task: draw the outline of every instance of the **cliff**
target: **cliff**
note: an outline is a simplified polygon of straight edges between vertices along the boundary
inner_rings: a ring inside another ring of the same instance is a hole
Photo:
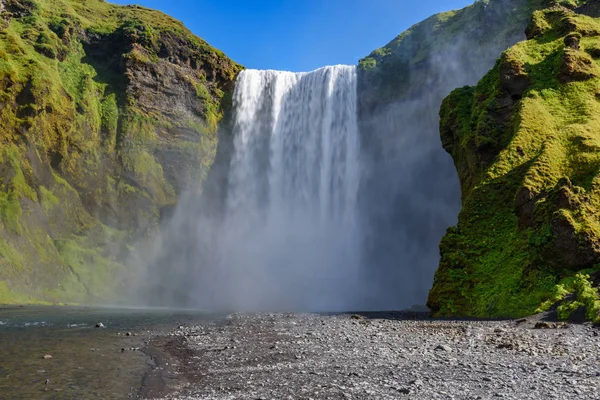
[[[122,264],[137,241],[152,234],[157,228],[161,214],[175,204],[180,193],[204,180],[214,160],[218,141],[217,125],[230,105],[234,79],[242,67],[191,33],[179,22],[159,12],[135,6],[117,6],[98,0],[0,0],[0,266],[0,303],[23,302],[57,302],[116,301],[115,292],[122,292],[131,277]]]
[[[539,4],[525,0],[487,0],[477,2],[463,9],[435,15],[409,29],[391,42],[360,61],[359,78],[359,121],[364,150],[364,177],[360,191],[361,213],[367,238],[366,265],[370,266],[368,281],[374,281],[373,307],[405,307],[422,301],[426,297],[439,261],[438,245],[448,226],[456,224],[456,217],[460,210],[460,187],[450,158],[440,146],[438,113],[443,99],[455,88],[476,83],[493,65],[503,51],[525,38],[524,32],[532,12]],[[382,293],[391,293],[388,299]]]
[[[600,91],[600,9],[597,1],[561,1],[535,12],[527,29],[527,39],[504,52],[492,70],[475,87],[464,87],[455,91],[445,100],[441,109],[441,135],[444,148],[453,157],[462,187],[462,209],[457,227],[449,229],[440,246],[442,258],[428,302],[434,314],[485,317],[518,317],[545,310],[559,301],[558,315],[566,319],[574,311],[596,320],[600,307],[596,286],[600,277],[600,182],[599,178],[600,158]]]

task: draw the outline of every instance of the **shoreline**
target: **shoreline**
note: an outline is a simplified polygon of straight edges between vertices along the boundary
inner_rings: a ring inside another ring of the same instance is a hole
[[[427,318],[421,313],[385,312],[381,313],[327,314],[233,314],[220,321],[212,321],[199,325],[180,326],[166,335],[158,335],[151,339],[145,352],[154,358],[155,365],[145,377],[140,396],[145,399],[287,399],[445,399],[449,398],[572,399],[593,399],[600,389],[600,331],[589,323],[572,325],[554,322],[549,313],[518,320],[456,320]]]

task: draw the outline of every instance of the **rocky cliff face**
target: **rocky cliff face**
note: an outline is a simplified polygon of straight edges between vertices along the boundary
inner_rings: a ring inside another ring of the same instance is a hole
[[[600,182],[599,178],[600,116],[600,22],[597,1],[546,2],[548,7],[534,12],[527,30],[527,39],[504,52],[494,68],[475,86],[457,89],[444,101],[441,112],[441,134],[444,147],[453,158],[461,181],[463,206],[458,225],[448,231],[440,246],[442,258],[429,299],[429,306],[436,315],[465,315],[483,317],[516,317],[534,313],[566,298],[559,308],[559,316],[566,317],[575,310],[585,311],[588,318],[596,319],[600,305],[596,288],[600,261]]]
[[[161,212],[176,203],[178,195],[188,187],[204,180],[215,158],[218,138],[217,125],[229,106],[234,79],[241,67],[185,29],[182,24],[161,13],[136,6],[119,7],[99,0],[0,0],[0,302],[50,301],[79,302],[111,298],[117,285],[127,283],[127,273],[121,263],[139,238],[151,234],[157,227]]]
[[[495,61],[505,49],[525,38],[524,32],[532,10],[537,5],[525,0],[491,0],[478,2],[461,10],[438,14],[414,26],[384,47],[375,51],[360,62],[359,87],[359,119],[365,154],[365,178],[361,187],[361,203],[364,227],[367,234],[367,263],[370,267],[369,278],[375,281],[374,294],[375,307],[409,306],[425,299],[439,261],[438,245],[448,226],[454,225],[460,208],[460,190],[451,159],[440,147],[438,111],[443,99],[455,88],[475,83],[493,66]],[[381,293],[391,293],[390,299]]]

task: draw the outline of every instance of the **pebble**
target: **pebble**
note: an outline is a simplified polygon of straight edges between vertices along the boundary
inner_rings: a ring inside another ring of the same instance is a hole
[[[150,346],[159,346],[160,341],[178,346],[170,354],[185,354],[185,361],[173,369],[168,383],[173,391],[168,398],[175,400],[203,399],[208,400],[241,399],[332,399],[336,398],[370,400],[413,399],[417,400],[499,398],[541,400],[556,398],[568,400],[595,399],[600,390],[598,344],[588,327],[573,325],[568,329],[549,331],[545,329],[530,329],[535,322],[499,321],[448,321],[403,319],[396,316],[376,318],[346,315],[274,314],[232,314],[226,318],[226,323],[207,323],[175,330],[163,338],[150,341]],[[169,370],[169,365],[157,366]]]
[[[438,345],[435,349],[435,350],[448,352],[452,352],[452,348],[446,345],[441,344],[443,345]]]

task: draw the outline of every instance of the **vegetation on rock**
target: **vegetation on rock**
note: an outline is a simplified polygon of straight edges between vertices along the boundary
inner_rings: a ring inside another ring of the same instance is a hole
[[[562,1],[546,3],[547,7],[534,12],[527,31],[528,39],[507,50],[489,73],[474,87],[466,87],[456,90],[444,101],[441,111],[441,134],[444,147],[453,157],[461,181],[463,206],[458,225],[449,229],[440,246],[442,259],[427,303],[434,314],[485,317],[518,317],[535,313],[565,299],[558,313],[565,318],[574,310],[585,308],[588,319],[597,319],[599,307],[598,293],[591,278],[600,268],[600,119],[600,94],[598,90],[600,79],[600,20],[595,13],[594,2]]]
[[[382,292],[396,292],[399,305],[426,296],[439,263],[438,246],[448,226],[455,224],[461,205],[460,190],[451,159],[440,146],[439,127],[439,110],[443,100],[453,90],[459,87],[476,84],[492,67],[503,51],[525,38],[524,32],[536,4],[528,0],[485,0],[459,10],[438,14],[412,27],[388,44],[360,62],[358,86],[358,103],[360,131],[364,149],[363,158],[364,167],[360,205],[367,238],[365,255],[371,276],[380,276]]]
[[[102,299],[114,301],[115,287],[126,284],[127,273],[121,263],[127,256],[132,243],[156,230],[161,209],[175,204],[178,195],[186,186],[204,180],[215,157],[217,144],[217,124],[227,109],[235,77],[242,67],[191,33],[179,22],[159,12],[136,6],[116,6],[101,0],[0,0],[0,247],[0,303],[45,301],[54,302],[82,302]]]
[[[359,62],[362,78],[366,85],[376,85],[377,97],[384,101],[396,101],[400,98],[411,98],[422,93],[422,85],[430,85],[432,80],[444,81],[444,77],[426,77],[427,73],[431,74],[445,62],[464,69],[462,73],[467,74],[476,72],[478,64],[482,64],[473,55],[477,52],[485,60],[491,55],[494,59],[508,47],[523,37],[523,29],[532,11],[537,5],[537,1],[519,0],[479,0],[472,5],[459,10],[450,11],[437,14],[411,27],[385,46],[374,51]],[[473,66],[464,65],[452,57],[459,50],[465,57],[469,58]],[[415,77],[420,85],[414,83]]]

